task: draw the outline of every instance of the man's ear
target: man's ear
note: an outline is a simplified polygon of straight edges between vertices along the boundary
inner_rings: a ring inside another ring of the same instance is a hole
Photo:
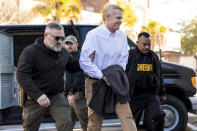
[[[107,14],[104,19],[104,21],[108,20],[110,16],[111,15]]]
[[[138,46],[138,41],[136,41],[136,42]]]

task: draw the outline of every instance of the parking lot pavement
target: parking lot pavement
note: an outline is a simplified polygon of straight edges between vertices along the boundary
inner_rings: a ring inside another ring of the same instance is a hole
[[[120,126],[121,126],[119,122],[119,120],[110,120],[112,121],[107,121],[103,122],[104,124],[102,130],[103,131],[122,131],[122,130]],[[186,128],[185,131],[197,131],[197,115],[190,113],[188,113],[188,123]],[[116,126],[108,126],[113,122],[117,123],[116,124]],[[137,130],[139,131],[145,131],[145,129],[141,129],[143,128],[139,129]],[[81,131],[83,130],[77,129],[73,130],[76,131]]]
[[[197,131],[197,115],[192,113],[188,113],[188,123],[185,131]]]
[[[114,119],[110,120],[104,120],[103,124],[102,131],[122,131],[120,123],[121,122],[117,119]],[[185,131],[197,131],[197,115],[190,113],[188,113],[188,122],[187,127]],[[3,131],[23,131],[22,125],[8,125],[4,126],[0,126],[0,130]],[[56,131],[55,124],[56,123],[42,123],[40,127],[40,131]],[[72,131],[82,131],[82,128],[81,130],[80,125],[78,121],[75,126],[75,129]],[[140,129],[137,131],[145,131],[144,129]]]

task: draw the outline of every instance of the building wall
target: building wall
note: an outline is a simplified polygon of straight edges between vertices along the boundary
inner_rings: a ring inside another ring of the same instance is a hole
[[[108,0],[81,0],[81,3],[84,7],[84,9],[90,11],[99,13],[103,8],[104,5],[110,1]]]
[[[194,56],[181,56],[180,59],[180,64],[186,66],[190,67],[197,71],[197,59],[194,58]]]

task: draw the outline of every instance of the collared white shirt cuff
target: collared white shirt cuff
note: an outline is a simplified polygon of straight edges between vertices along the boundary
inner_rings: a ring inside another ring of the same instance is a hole
[[[102,79],[103,75],[103,74],[100,70],[100,73],[98,73],[97,79],[100,79],[98,80]]]

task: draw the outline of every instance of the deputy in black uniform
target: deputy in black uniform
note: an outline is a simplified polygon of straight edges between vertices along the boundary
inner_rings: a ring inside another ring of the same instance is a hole
[[[85,75],[82,71],[80,72],[74,73],[72,74],[68,72],[66,72],[66,77],[65,92],[66,96],[67,96],[71,111],[72,124],[72,128],[74,128],[75,123],[77,120],[78,119],[80,123],[83,130],[83,131],[87,131],[88,117],[88,108],[86,103],[85,92]],[[78,61],[80,56],[80,52],[78,49],[78,44],[76,36],[70,35],[68,36],[67,36],[64,42],[64,46],[70,54],[74,60]]]
[[[129,53],[129,57],[127,66],[127,70],[126,70],[129,82],[131,102],[130,103],[133,115],[135,119],[137,127],[139,127],[139,122],[141,118],[142,113],[144,109],[148,116],[151,121],[151,125],[149,126],[153,128],[148,130],[157,131],[163,131],[164,119],[162,111],[160,105],[160,103],[162,103],[166,100],[165,91],[164,87],[162,74],[161,69],[161,65],[158,57],[151,49],[150,51],[151,43],[151,37],[148,33],[144,32],[143,32],[138,35],[137,48],[136,46],[133,50],[132,48]]]

